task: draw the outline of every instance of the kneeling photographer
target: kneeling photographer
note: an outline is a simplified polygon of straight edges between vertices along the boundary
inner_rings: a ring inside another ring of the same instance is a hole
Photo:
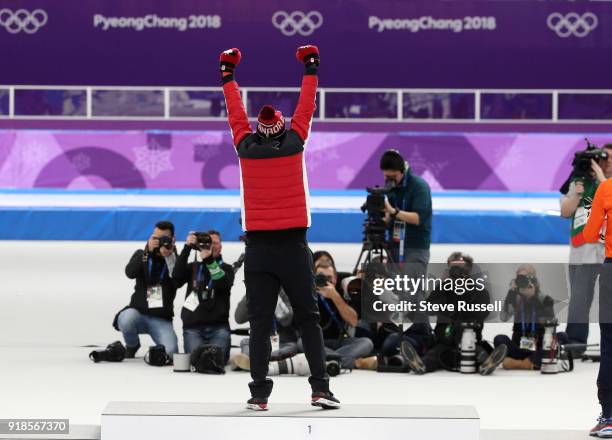
[[[120,311],[115,317],[113,325],[116,329],[122,332],[126,345],[125,357],[133,359],[140,346],[139,334],[149,334],[157,346],[163,345],[168,357],[167,364],[174,353],[178,352],[178,342],[172,323],[174,313],[173,304],[177,288],[184,284],[171,276],[176,260],[174,225],[167,221],[161,221],[156,224],[153,232],[144,249],[135,251],[125,269],[125,273],[127,277],[136,281],[129,305]]]
[[[426,181],[413,173],[405,160],[397,150],[386,150],[379,163],[385,179],[385,187],[389,189],[385,203],[385,222],[387,226],[387,245],[395,262],[404,263],[415,263],[428,264],[430,256],[430,252],[432,213],[432,204],[430,188]]]
[[[356,360],[367,356],[373,351],[373,342],[367,337],[350,337],[348,328],[357,326],[359,317],[357,312],[343,297],[336,289],[337,275],[335,267],[329,264],[320,263],[316,270],[315,282],[318,295],[318,306],[321,317],[320,324],[322,329],[327,356],[339,356],[341,369],[356,369]],[[301,350],[301,339],[299,345]]]
[[[503,362],[503,368],[508,369],[531,370],[535,369],[539,370],[542,362],[542,344],[546,323],[555,324],[554,299],[541,291],[535,268],[531,265],[526,264],[520,266],[516,272],[516,277],[512,280],[510,288],[504,301],[501,317],[502,321],[507,321],[514,316],[514,322],[511,339],[505,335],[497,335],[494,340],[494,346],[506,345],[508,349],[507,356]],[[562,332],[556,335],[560,342],[567,343],[567,338]]]
[[[612,143],[607,144],[601,149],[597,148],[587,140],[587,149],[576,153],[572,164],[573,168],[572,173],[561,189],[561,216],[571,219],[569,270],[570,287],[571,291],[566,332],[571,344],[587,344],[589,329],[589,314],[601,265],[605,258],[605,247],[603,243],[603,234],[598,242],[594,243],[586,242],[583,231],[591,212],[592,204],[595,193],[600,184],[612,176]]]
[[[462,293],[456,289],[450,292],[445,289],[435,289],[429,294],[427,302],[431,310],[430,314],[437,317],[434,332],[434,345],[426,351],[421,359],[413,345],[406,341],[401,343],[401,353],[412,370],[418,374],[429,373],[442,368],[451,371],[460,371],[466,373],[475,373],[477,368],[481,375],[489,375],[501,364],[506,355],[507,348],[502,345],[494,349],[481,337],[484,321],[489,314],[487,307],[490,303],[490,296],[485,283],[478,287],[477,281],[472,288],[468,288],[466,283],[461,283],[466,286]],[[444,280],[463,280],[471,278],[475,280],[482,276],[475,265],[471,256],[455,251],[447,260],[447,269],[443,277]],[[460,301],[465,303],[465,310],[458,306]]]
[[[187,290],[181,314],[183,325],[184,347],[186,353],[192,353],[199,345],[206,344],[218,346],[223,350],[224,362],[228,362],[230,347],[230,336],[229,317],[231,289],[234,281],[234,273],[232,266],[223,262],[221,253],[222,247],[220,233],[212,230],[207,232],[191,232],[188,236],[184,247],[176,263],[173,274],[176,279],[187,283]],[[200,262],[196,257],[195,261],[188,263],[189,257],[194,249],[199,254]]]

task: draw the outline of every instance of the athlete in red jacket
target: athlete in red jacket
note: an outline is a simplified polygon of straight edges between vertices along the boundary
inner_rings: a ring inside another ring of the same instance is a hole
[[[312,256],[306,240],[306,231],[311,222],[308,201],[308,187],[304,154],[315,106],[319,52],[316,46],[301,46],[295,55],[305,66],[299,100],[288,131],[282,113],[269,104],[260,109],[256,131],[252,132],[234,75],[234,70],[241,60],[241,52],[235,48],[222,52],[220,56],[220,67],[230,126],[240,166],[241,186],[242,225],[247,234],[247,246],[245,258],[245,277],[248,312],[250,327],[249,352],[252,381],[249,385],[252,397],[247,404],[247,409],[266,410],[273,383],[267,376],[271,347],[270,337],[274,327],[274,316],[279,288],[283,287],[291,302],[311,372],[312,404],[327,409],[339,407],[340,403],[329,390],[329,379],[325,369],[325,350],[319,319],[313,275]]]

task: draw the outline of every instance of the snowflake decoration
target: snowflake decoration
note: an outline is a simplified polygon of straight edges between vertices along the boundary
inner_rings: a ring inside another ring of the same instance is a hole
[[[149,178],[154,179],[158,177],[161,172],[166,171],[170,171],[174,169],[170,159],[171,150],[152,150],[145,146],[133,148],[136,158],[134,165],[136,169],[146,174]]]
[[[221,148],[219,145],[203,144],[194,144],[194,157],[195,161],[200,162],[206,162],[210,159],[220,154],[221,152]]]
[[[37,141],[33,141],[28,143],[22,144],[20,150],[21,162],[28,166],[35,167],[39,167],[47,163],[51,155],[49,148],[44,144]]]
[[[331,148],[323,150],[325,149],[308,150],[308,156],[306,159],[307,169],[310,173],[318,169],[320,165],[325,164],[339,158],[337,150]]]
[[[337,180],[345,184],[348,184],[354,179],[355,175],[355,170],[351,167],[345,165],[341,167],[337,170],[336,175]]]
[[[82,152],[72,157],[71,162],[75,169],[81,173],[87,170],[91,167],[91,160],[90,156]]]

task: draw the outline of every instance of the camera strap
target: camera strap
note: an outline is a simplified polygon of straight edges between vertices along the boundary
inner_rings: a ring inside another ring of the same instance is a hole
[[[153,260],[150,256],[147,261],[148,267],[148,274],[149,282],[152,278],[153,266]],[[163,265],[158,281],[158,284],[162,282],[166,274],[167,267],[164,260]]]
[[[340,330],[342,339],[346,337],[348,337],[348,333],[346,331],[345,325],[342,323],[336,315],[332,308],[325,297],[322,297],[322,302],[327,311],[334,322],[338,328]]]
[[[532,306],[531,329],[531,333],[529,334],[533,337],[535,337],[536,333],[536,307],[534,303]],[[526,332],[527,328],[525,320],[525,309],[524,302],[521,302],[521,324],[523,337],[524,336],[528,335],[527,334]]]
[[[205,264],[204,262],[195,262],[198,267],[195,278],[195,282],[194,289],[195,291],[199,291],[203,275]],[[213,288],[212,286],[214,280],[211,273],[211,276],[206,287],[207,291],[212,293]],[[217,265],[221,266],[224,262],[221,260],[219,260]],[[214,297],[211,293],[210,298]],[[207,299],[209,298],[204,298]]]

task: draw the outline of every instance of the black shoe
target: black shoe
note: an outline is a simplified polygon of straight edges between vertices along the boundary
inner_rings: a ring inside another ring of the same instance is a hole
[[[136,353],[139,349],[140,348],[140,344],[138,344],[138,345],[134,347],[126,346],[126,349],[125,358],[129,359],[133,359],[134,358]]]
[[[400,346],[400,352],[406,363],[415,374],[421,375],[426,373],[426,368],[421,358],[414,348],[411,343],[407,341],[403,341]]]
[[[247,403],[246,408],[255,411],[268,411],[267,398],[263,398],[253,397],[247,401]]]
[[[480,375],[484,376],[492,374],[499,365],[502,364],[507,354],[507,347],[505,344],[501,344],[493,350],[493,351],[479,367],[479,371]]]
[[[313,406],[320,407],[324,409],[336,409],[340,408],[340,401],[336,398],[334,396],[330,391],[325,392],[313,392],[311,398],[311,405]]]

